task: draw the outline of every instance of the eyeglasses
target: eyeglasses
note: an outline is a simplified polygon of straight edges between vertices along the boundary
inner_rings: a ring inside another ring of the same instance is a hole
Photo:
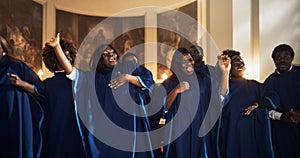
[[[191,63],[191,64],[195,61],[191,58],[188,58],[188,59],[180,61],[181,64],[186,64]]]
[[[245,64],[238,62],[236,62],[231,65],[234,67],[243,67],[244,65]]]
[[[108,49],[104,51],[102,55],[104,58],[113,57],[117,57],[117,55],[114,51],[113,49],[109,50]]]

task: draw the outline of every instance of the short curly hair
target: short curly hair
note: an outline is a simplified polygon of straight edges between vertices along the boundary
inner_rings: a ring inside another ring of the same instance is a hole
[[[231,61],[232,64],[233,62],[238,61],[244,64],[245,64],[244,60],[242,59],[239,51],[227,49],[223,51],[222,52],[223,55],[228,55],[230,57]]]
[[[50,70],[48,71],[54,72],[60,70],[62,67],[57,57],[56,56],[54,48],[46,43],[45,46],[42,51],[42,55],[45,66]],[[67,57],[72,65],[74,65],[76,56],[77,54],[77,50],[75,46],[72,41],[62,38],[60,40],[60,45],[62,49],[64,52],[68,50],[69,54]]]
[[[276,46],[272,52],[272,59],[275,60],[275,57],[278,52],[285,51],[289,52],[292,59],[293,61],[295,54],[295,53],[293,49],[290,45],[286,44],[281,44],[277,46]]]

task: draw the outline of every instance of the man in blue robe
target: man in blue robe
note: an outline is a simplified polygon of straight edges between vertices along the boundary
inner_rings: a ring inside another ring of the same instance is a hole
[[[278,158],[295,158],[300,156],[300,124],[295,124],[299,122],[295,117],[298,114],[299,116],[300,110],[300,67],[292,65],[295,53],[291,46],[284,44],[282,44],[275,47],[272,53],[272,58],[276,67],[276,71],[267,78],[264,83],[271,89],[277,92],[280,98],[280,103],[276,111],[270,111],[270,115],[276,120],[271,120],[272,130],[273,144],[275,152],[275,156]]]
[[[217,104],[219,104],[218,101],[219,100],[211,99],[208,105],[207,104],[205,108],[203,108],[204,114],[206,113],[207,118],[203,123],[203,127],[206,127],[201,129],[210,129],[205,136],[205,140],[206,144],[209,148],[207,148],[207,156],[210,157],[218,157],[218,155],[217,148],[210,148],[213,146],[217,146],[217,135],[219,120],[214,116],[219,116],[221,112],[222,108],[222,106],[213,106]],[[217,65],[215,66],[210,65],[205,63],[203,60],[204,55],[204,51],[202,47],[200,46],[198,42],[194,42],[192,46],[191,46],[189,50],[194,60],[195,64],[194,63],[195,73],[200,76],[198,77],[206,78],[206,80],[208,80],[210,88],[212,89],[216,89],[222,78],[222,72],[218,67]]]
[[[152,130],[152,126],[147,114],[148,113],[146,107],[150,100],[149,95],[150,88],[154,83],[151,72],[144,67],[138,64],[136,56],[129,52],[123,55],[119,63],[114,65],[106,62],[112,61],[111,57],[117,59],[118,56],[114,49],[110,45],[105,50],[100,59],[97,72],[96,71],[95,82],[97,96],[101,106],[107,117],[116,125],[126,130],[131,131],[132,135],[130,138],[132,138],[130,145],[131,151],[124,151],[117,149],[114,147],[106,144],[94,138],[95,146],[99,151],[98,153],[92,151],[92,158],[96,155],[99,157],[118,157],[152,158],[160,156],[159,151],[152,149],[150,134],[147,138],[141,138],[145,140],[135,140],[135,134],[138,132],[148,132]],[[144,152],[137,152],[136,150],[137,146],[141,146],[148,147],[148,150]],[[129,110],[125,111],[121,107],[121,106]],[[145,144],[137,144],[143,142]]]

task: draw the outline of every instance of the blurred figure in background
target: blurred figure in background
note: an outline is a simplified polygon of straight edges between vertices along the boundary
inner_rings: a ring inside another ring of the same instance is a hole
[[[4,38],[0,36],[1,48],[1,57],[5,51],[5,55],[0,60],[0,96],[1,100],[0,107],[0,147],[0,157],[34,157],[38,158],[41,156],[42,146],[42,125],[44,118],[44,113],[41,105],[43,102],[43,91],[44,87],[42,82],[39,78],[24,62],[20,61],[20,58],[14,53],[13,49]]]

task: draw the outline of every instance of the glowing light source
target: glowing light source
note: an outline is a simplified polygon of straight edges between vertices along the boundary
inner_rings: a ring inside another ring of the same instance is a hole
[[[39,69],[38,74],[39,78],[42,79],[43,73],[42,69]]]
[[[257,64],[255,60],[253,63],[254,64],[248,64],[248,67],[246,63],[246,68],[245,72],[244,77],[248,79],[253,79],[259,81],[260,81],[259,78],[259,70],[258,65],[259,67],[258,62]]]
[[[162,79],[165,80],[168,78],[167,74],[165,73],[162,74]]]

